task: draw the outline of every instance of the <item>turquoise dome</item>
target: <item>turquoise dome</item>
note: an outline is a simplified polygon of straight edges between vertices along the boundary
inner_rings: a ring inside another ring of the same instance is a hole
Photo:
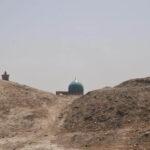
[[[84,91],[84,88],[82,84],[76,79],[72,82],[71,82],[68,88],[68,90],[69,94],[76,95],[83,95]]]

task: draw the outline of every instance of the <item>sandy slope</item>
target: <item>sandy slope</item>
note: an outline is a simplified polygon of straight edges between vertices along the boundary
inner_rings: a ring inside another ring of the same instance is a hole
[[[52,142],[55,138],[54,133],[55,135],[56,129],[55,122],[57,122],[58,117],[63,109],[70,103],[72,102],[73,98],[57,97],[53,94],[34,89],[27,86],[21,85],[16,83],[4,81],[0,81],[0,150],[38,150],[60,150],[67,149]]]
[[[150,148],[150,78],[146,78],[142,79],[136,79],[127,81],[113,88],[107,88],[90,92],[84,96],[80,98],[73,101],[73,102],[64,113],[65,117],[63,125],[61,132],[66,134],[65,136],[62,134],[62,139],[66,139],[61,143],[69,143],[73,146],[77,147],[76,146],[88,149],[108,149],[112,150],[132,149],[141,149],[141,150]],[[67,132],[70,136],[66,138]],[[69,134],[72,133],[72,135]]]

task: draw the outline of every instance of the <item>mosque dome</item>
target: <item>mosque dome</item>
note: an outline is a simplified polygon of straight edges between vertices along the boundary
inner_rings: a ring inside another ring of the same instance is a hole
[[[84,88],[82,84],[76,79],[72,82],[71,82],[68,88],[68,93],[74,95],[83,95],[84,91]]]

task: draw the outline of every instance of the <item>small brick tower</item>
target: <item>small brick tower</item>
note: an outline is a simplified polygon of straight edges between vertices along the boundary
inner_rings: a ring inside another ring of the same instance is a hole
[[[9,80],[9,74],[7,74],[6,70],[3,75],[2,73],[2,80],[10,81]]]

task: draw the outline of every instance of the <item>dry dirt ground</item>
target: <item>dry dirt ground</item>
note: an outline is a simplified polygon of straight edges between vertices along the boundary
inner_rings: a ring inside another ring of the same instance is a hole
[[[0,150],[86,150],[149,150],[150,148],[150,78],[130,80],[112,88],[106,88],[90,92],[81,97],[69,96],[57,96],[53,94],[45,92],[12,82],[2,81],[0,79]]]
[[[0,150],[63,150],[67,149],[60,145],[57,145],[57,143],[51,142],[55,140],[55,133],[57,129],[55,125],[56,120],[60,115],[62,110],[73,101],[74,97],[57,97],[53,94],[34,89],[27,86],[21,85],[16,83],[4,81],[0,81]]]
[[[64,141],[61,140],[61,143],[68,143],[72,144],[72,147],[77,147],[94,150],[102,149],[111,150],[120,150],[124,149],[129,150],[129,149],[142,150],[146,150],[150,149],[150,78],[146,78],[142,79],[136,79],[127,81],[115,87],[111,88],[106,88],[99,90],[93,91],[88,93],[84,96],[74,100],[67,108],[64,113],[65,119],[62,128],[61,133]],[[69,137],[65,136],[69,133],[71,133]]]

